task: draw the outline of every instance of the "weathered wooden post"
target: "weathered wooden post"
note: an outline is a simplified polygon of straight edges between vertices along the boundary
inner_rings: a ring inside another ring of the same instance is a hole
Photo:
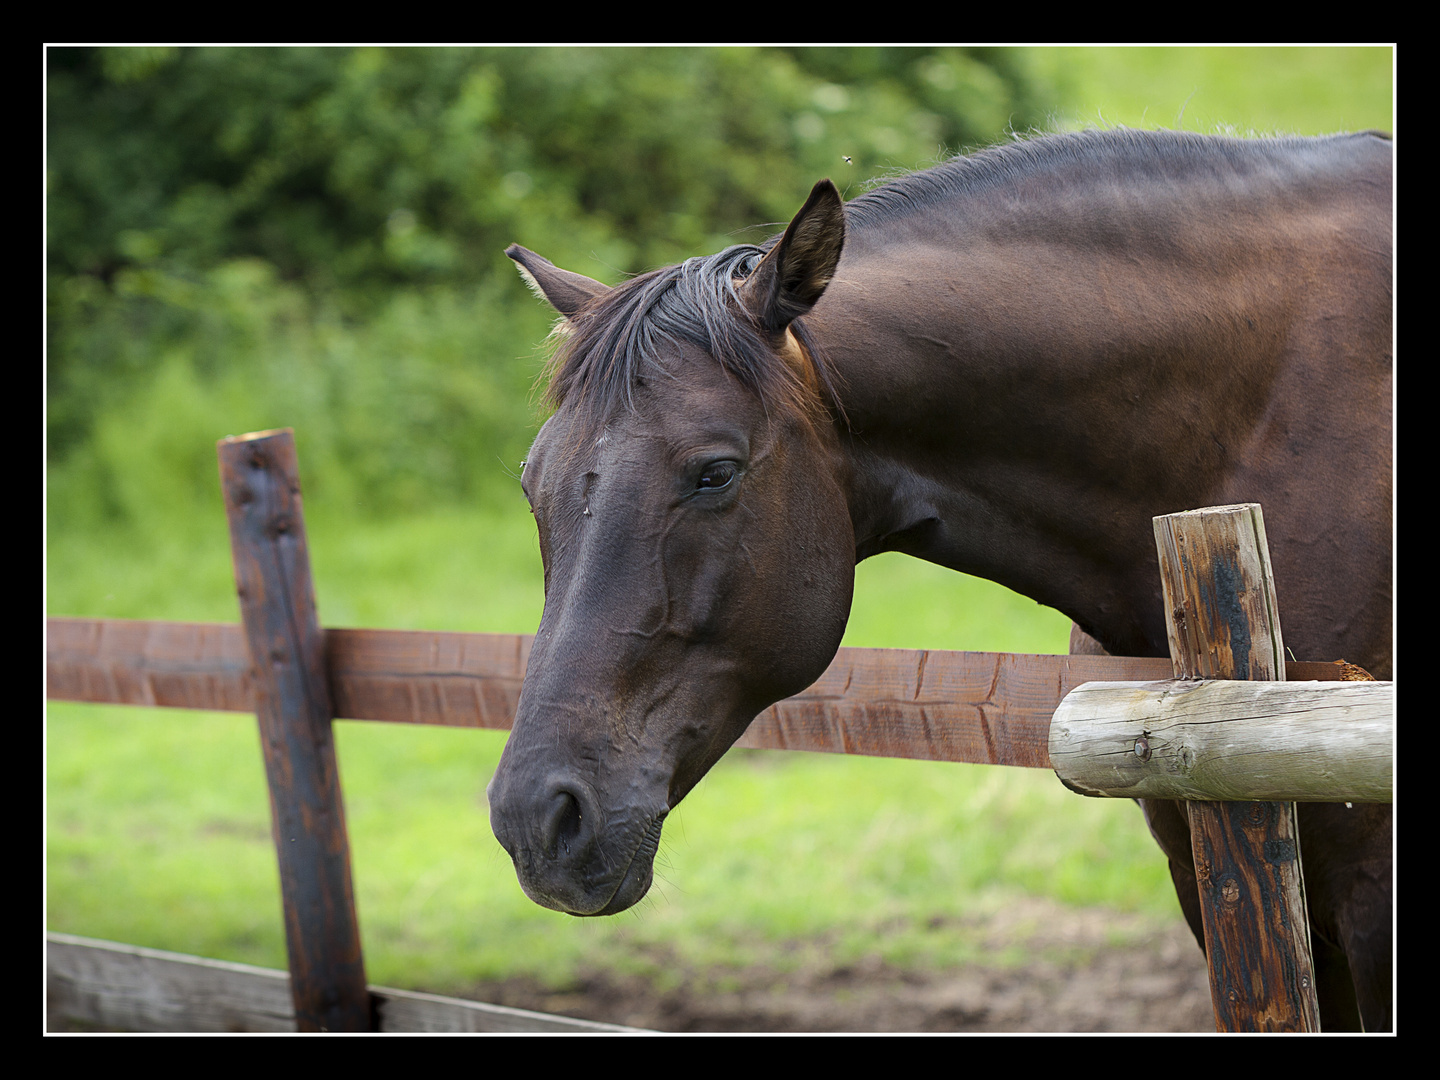
[[[1319,1031],[1319,1023],[1294,802],[1187,802],[1217,1031]],[[1154,518],[1172,662],[1176,679],[1284,680],[1284,653],[1261,507],[1244,503]]]
[[[272,828],[278,855],[292,992],[299,1031],[370,1031],[371,1013],[353,894],[349,852],[331,723],[323,638],[318,621],[305,536],[293,432],[285,429],[222,439],[217,448],[241,611],[251,658],[257,715],[272,807]]]

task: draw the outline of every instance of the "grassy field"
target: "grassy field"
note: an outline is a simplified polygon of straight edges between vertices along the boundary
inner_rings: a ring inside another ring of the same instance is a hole
[[[523,974],[561,985],[588,968],[643,973],[662,983],[682,970],[765,964],[782,971],[821,953],[838,961],[868,955],[916,965],[953,965],[974,953],[963,920],[1029,894],[1179,918],[1164,866],[1133,804],[1071,796],[1047,772],[757,751],[730,754],[668,820],[652,896],[613,920],[578,920],[541,910],[525,899],[489,830],[483,792],[504,741],[497,733],[343,722],[337,728],[368,974],[373,982],[461,992],[472,981]],[[50,929],[271,966],[285,965],[279,895],[259,747],[252,716],[47,704],[46,921]],[[533,526],[517,494],[514,506],[484,511],[446,510],[358,529],[347,506],[309,500],[307,514],[320,613],[325,625],[533,632],[543,599]],[[1077,104],[1056,122],[1307,132],[1394,126],[1386,50],[1048,50],[1039,57]],[[193,520],[159,523],[145,535],[50,534],[47,539],[47,610],[52,614],[237,621],[226,531],[217,491],[213,507]],[[895,556],[862,563],[847,645],[1064,652],[1068,623],[1059,615],[998,587]]]
[[[1047,47],[1034,50],[1039,67],[1054,79],[1071,105],[1056,118],[1057,126],[1118,124],[1141,128],[1170,128],[1209,133],[1315,135],[1374,129],[1396,134],[1391,72],[1393,51],[1390,47],[1327,48],[1150,47]]]

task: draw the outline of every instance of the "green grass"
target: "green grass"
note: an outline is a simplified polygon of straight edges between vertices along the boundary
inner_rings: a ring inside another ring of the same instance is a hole
[[[1314,135],[1374,129],[1395,133],[1392,67],[1393,49],[1386,47],[1046,47],[1030,50],[1035,66],[1063,90],[1065,99],[1074,103],[1055,118],[1056,126],[1122,125],[1143,128],[1173,128],[1187,131]]]

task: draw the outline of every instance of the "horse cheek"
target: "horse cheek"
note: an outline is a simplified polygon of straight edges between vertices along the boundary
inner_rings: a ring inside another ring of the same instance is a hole
[[[854,536],[846,504],[837,486],[812,471],[808,482],[790,489],[784,534],[771,540],[777,549],[786,552],[777,580],[762,591],[783,601],[772,607],[769,650],[780,692],[775,700],[801,692],[821,676],[837,652],[848,621],[854,586]]]

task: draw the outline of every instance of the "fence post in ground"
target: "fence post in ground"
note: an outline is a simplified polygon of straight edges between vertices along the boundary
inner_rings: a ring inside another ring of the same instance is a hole
[[[241,611],[251,658],[255,701],[272,809],[272,828],[278,856],[292,992],[299,1031],[365,1031],[371,1029],[371,1011],[354,902],[349,853],[333,737],[322,633],[318,622],[305,535],[293,433],[286,429],[222,439],[217,448]]]
[[[1319,1031],[1319,1021],[1294,802],[1191,802],[1187,803],[1217,1031]],[[1179,679],[1285,680],[1285,661],[1263,518],[1259,504],[1242,504],[1156,517],[1154,522],[1174,676]]]

